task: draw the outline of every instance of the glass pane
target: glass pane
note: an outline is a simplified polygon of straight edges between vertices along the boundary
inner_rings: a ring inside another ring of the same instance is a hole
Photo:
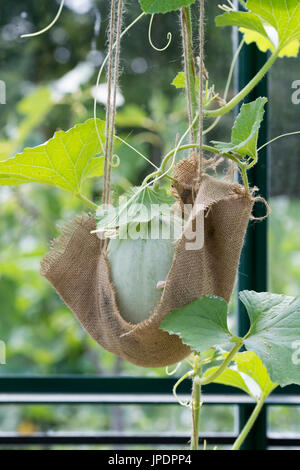
[[[271,162],[271,203],[272,213],[269,219],[269,272],[270,290],[275,293],[296,296],[300,294],[300,239],[299,235],[300,223],[300,188],[299,184],[300,178],[299,144],[300,135],[283,138],[273,143],[270,148]],[[296,82],[300,75],[300,64],[298,59],[281,59],[274,67],[270,75],[270,138],[290,132],[299,131],[299,114],[300,110],[296,92],[299,88]],[[299,408],[293,407],[278,407],[270,407],[269,415],[270,419],[269,426],[269,431],[278,436],[294,434],[299,434]]]
[[[270,286],[272,291],[280,294],[293,295],[299,295],[300,267],[300,237],[298,236],[300,225],[299,215],[300,211],[300,188],[299,184],[300,172],[299,149],[299,135],[284,138],[273,143],[270,148],[271,158],[271,200],[272,214],[270,218],[270,232],[269,236],[270,246]],[[283,134],[300,130],[299,125],[299,103],[297,103],[295,85],[300,73],[300,67],[299,60],[293,59],[281,59],[274,67],[270,73],[270,139]]]
[[[1,433],[12,436],[20,436],[33,437],[38,434],[59,435],[70,436],[74,435],[91,436],[98,434],[138,436],[138,435],[167,436],[179,434],[186,436],[186,444],[168,446],[164,447],[188,450],[191,425],[191,417],[189,409],[177,406],[107,406],[77,405],[74,414],[74,406],[66,405],[43,406],[38,405],[34,406],[15,406],[5,407],[0,410],[1,426]],[[234,434],[234,406],[210,406],[203,409],[200,432],[210,435],[227,436]],[[163,445],[144,445],[130,445],[135,449],[152,449],[163,448]],[[115,447],[120,448],[120,445],[107,444],[92,447],[111,449]],[[53,448],[62,448],[57,445]],[[80,446],[85,449],[88,446]],[[123,446],[127,448],[131,446]]]

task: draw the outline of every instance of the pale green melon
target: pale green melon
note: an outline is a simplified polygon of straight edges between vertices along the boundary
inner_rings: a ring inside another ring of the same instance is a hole
[[[175,248],[174,240],[166,240],[162,239],[154,240],[150,239],[126,240],[113,239],[109,241],[108,252],[108,257],[110,265],[111,279],[115,289],[118,307],[123,318],[130,323],[136,324],[149,318],[153,312],[162,295],[163,290],[157,288],[157,283],[166,279],[172,264]]]

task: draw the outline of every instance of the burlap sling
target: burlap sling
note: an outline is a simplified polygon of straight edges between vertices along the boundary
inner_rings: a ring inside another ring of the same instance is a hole
[[[101,252],[98,236],[90,233],[95,227],[95,218],[85,215],[79,216],[63,229],[61,237],[54,241],[51,251],[41,262],[41,272],[50,282],[90,335],[102,346],[109,351],[139,366],[150,367],[159,367],[173,364],[185,358],[191,351],[177,336],[171,335],[159,329],[162,318],[172,310],[181,307],[206,294],[215,294],[229,301],[233,290],[241,251],[246,230],[253,206],[253,200],[245,195],[243,188],[239,185],[218,180],[207,175],[203,176],[196,192],[194,185],[195,169],[192,160],[184,160],[177,167],[176,176],[179,182],[176,186],[177,192],[184,203],[192,200],[194,194],[196,194],[195,202],[204,206],[205,210],[204,235],[204,247],[196,251],[187,251],[185,247],[186,241],[184,236],[178,241],[173,262],[161,299],[154,312],[147,320],[137,325],[128,324],[119,312],[110,278],[109,265],[105,254]]]

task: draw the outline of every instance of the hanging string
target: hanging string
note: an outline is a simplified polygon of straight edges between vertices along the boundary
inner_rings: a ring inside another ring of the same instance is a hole
[[[193,112],[191,98],[190,75],[190,71],[188,61],[188,49],[189,45],[188,40],[187,21],[184,9],[182,7],[181,10],[180,16],[181,22],[182,42],[183,46],[184,70],[186,79],[187,103],[188,115],[190,131],[190,143],[195,143],[194,133],[194,129],[192,125],[193,119]]]
[[[119,79],[119,72],[120,50],[121,35],[122,29],[123,7],[123,0],[119,0],[117,19],[116,43],[115,54],[114,68],[113,77],[113,99],[111,113],[111,119],[109,133],[109,143],[108,166],[107,191],[107,196],[108,202],[110,202],[111,170],[113,156],[114,142],[114,134],[116,111],[117,103],[116,103],[118,83]]]
[[[115,0],[111,0],[110,22],[109,41],[109,57],[107,73],[107,92],[106,115],[105,140],[105,149],[104,176],[103,205],[108,204],[109,199],[109,195],[107,190],[110,171],[109,162],[109,151],[110,145],[109,138],[111,119],[111,110],[112,81],[113,63],[114,58],[113,55],[113,46],[115,34]]]
[[[198,176],[201,176],[203,169],[204,160],[203,149],[203,85],[204,63],[204,28],[205,6],[205,0],[200,0],[200,13],[199,36],[199,43],[200,47],[199,54],[199,89],[200,87],[199,94],[199,157],[198,172]]]

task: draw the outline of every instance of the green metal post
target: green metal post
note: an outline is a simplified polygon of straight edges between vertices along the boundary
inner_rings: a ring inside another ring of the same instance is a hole
[[[240,264],[238,285],[240,290],[254,290],[258,292],[268,291],[268,253],[267,240],[268,222],[266,220],[262,222],[251,222],[248,229]],[[258,71],[266,61],[267,55],[260,52],[254,44],[243,48],[239,61],[238,80],[238,88],[241,90]],[[267,200],[269,195],[269,168],[268,151],[265,149],[259,153],[259,162],[252,170],[249,174],[249,180],[251,187],[255,186],[259,188],[259,194]],[[243,450],[262,450],[266,448],[267,438],[267,416],[266,409],[263,409],[261,414],[248,438],[243,446]],[[249,322],[247,314],[241,303],[239,301],[239,321],[238,326],[240,335],[244,335],[249,330]],[[252,101],[261,96],[268,96],[268,80],[266,77],[253,91],[248,97],[246,101]],[[239,408],[239,427],[242,429],[254,408],[251,404]],[[260,133],[259,139],[261,144],[265,143],[268,139],[268,110],[265,117]],[[262,217],[265,213],[265,206],[260,203],[255,205],[254,212],[255,217]]]

